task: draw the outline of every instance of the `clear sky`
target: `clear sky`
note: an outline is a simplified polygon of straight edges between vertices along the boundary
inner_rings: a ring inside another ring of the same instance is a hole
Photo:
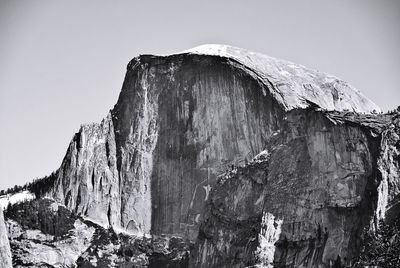
[[[349,0],[237,1],[233,0],[187,1],[110,1],[0,0],[0,189],[41,177],[58,168],[73,135],[83,122],[99,122],[115,104],[122,84],[128,60],[139,54],[150,53],[170,53],[184,50],[204,43],[220,43],[241,47],[291,61],[338,76],[359,89],[384,110],[392,109],[400,105],[400,0]]]

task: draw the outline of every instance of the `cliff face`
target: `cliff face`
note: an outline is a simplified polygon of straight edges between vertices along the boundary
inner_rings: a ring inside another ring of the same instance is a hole
[[[221,176],[219,181],[211,192],[207,206],[205,219],[201,225],[196,248],[192,254],[194,267],[240,267],[257,264],[278,267],[329,267],[336,262],[348,265],[358,255],[361,245],[364,228],[369,228],[371,221],[378,220],[375,216],[377,200],[389,197],[377,191],[377,186],[384,184],[377,168],[377,159],[380,154],[379,143],[381,139],[373,134],[376,129],[358,123],[356,119],[345,121],[337,121],[330,114],[308,110],[294,110],[288,113],[281,132],[271,139],[261,159],[256,159],[246,166],[237,168]],[[390,190],[389,200],[391,194],[396,195],[395,190]]]
[[[87,216],[100,224],[105,225],[111,224],[119,228],[120,220],[119,213],[121,200],[119,197],[120,191],[118,186],[119,182],[116,160],[116,150],[114,129],[110,114],[99,124],[83,125],[78,133],[73,137],[63,161],[54,187],[49,195],[73,211]]]
[[[399,205],[400,198],[399,194],[400,190],[400,116],[395,116],[383,132],[380,147],[380,155],[378,161],[378,169],[382,176],[382,180],[378,188],[379,197],[376,211],[377,215],[377,218],[387,218],[387,220],[391,221],[398,217],[400,210],[400,203]]]
[[[242,70],[233,68],[225,59],[193,55],[162,58],[143,56],[133,60],[130,64],[119,100],[109,116],[99,125],[91,125],[83,126],[73,139],[59,172],[59,177],[51,194],[68,207],[102,224],[107,224],[135,233],[146,234],[150,233],[157,234],[165,233],[187,235],[193,240],[197,234],[197,224],[201,216],[201,210],[209,190],[217,175],[223,172],[232,163],[239,163],[250,158],[263,148],[266,141],[279,126],[283,112],[281,107],[269,96],[259,83]]]
[[[279,130],[285,111],[294,107],[303,108],[313,104],[328,109],[350,109],[360,111],[370,111],[379,109],[354,89],[339,79],[289,63],[235,48],[216,46],[208,46],[206,50],[202,47],[180,54],[163,57],[147,55],[139,56],[130,62],[118,102],[101,124],[84,125],[71,142],[66,156],[61,166],[55,189],[51,190],[51,195],[71,209],[103,225],[108,225],[137,234],[180,234],[193,240],[197,237],[198,224],[202,218],[202,209],[217,176],[234,164],[244,163],[262,150],[273,133]]]
[[[130,66],[134,66],[128,73],[119,101],[113,111],[113,119],[115,123],[117,144],[121,179],[127,183],[127,187],[137,187],[135,178],[139,178],[140,183],[145,183],[144,189],[151,199],[151,230],[153,234],[167,233],[188,235],[193,240],[197,234],[197,224],[201,218],[201,210],[216,177],[232,163],[241,163],[250,158],[263,148],[266,141],[279,126],[282,115],[282,109],[260,89],[260,85],[243,71],[234,69],[223,60],[210,57],[188,56],[161,60],[145,57],[133,61]],[[126,198],[138,198],[126,191]],[[140,176],[140,170],[147,173]],[[134,139],[143,139],[137,143]],[[180,64],[176,65],[177,60],[181,60]]]
[[[358,254],[364,228],[374,227],[379,219],[391,215],[396,216],[398,211],[399,171],[399,122],[382,115],[364,115],[380,109],[347,83],[335,77],[308,69],[303,66],[232,47],[213,45],[199,47],[179,54],[164,56],[142,55],[133,59],[129,64],[118,102],[101,123],[83,125],[70,144],[54,183],[47,195],[77,214],[104,227],[111,227],[118,232],[138,236],[145,241],[151,235],[166,241],[157,256],[157,239],[137,244],[120,237],[113,245],[99,242],[107,231],[90,231],[91,243],[80,249],[79,265],[89,265],[94,260],[109,263],[102,254],[106,251],[115,264],[123,260],[148,265],[179,259],[179,265],[187,265],[187,252],[191,242],[196,242],[190,261],[192,266],[209,267],[264,265],[311,267],[330,265],[335,262],[348,263]],[[124,246],[129,251],[126,256]]]
[[[11,255],[10,244],[8,239],[7,230],[5,224],[2,208],[0,206],[0,268],[11,268],[12,266],[12,260]]]

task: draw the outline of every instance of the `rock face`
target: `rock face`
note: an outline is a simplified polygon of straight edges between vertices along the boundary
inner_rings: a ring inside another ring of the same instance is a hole
[[[400,195],[399,197],[400,189],[400,117],[398,116],[393,118],[393,119],[388,126],[383,132],[380,147],[381,152],[378,161],[378,169],[381,174],[382,180],[378,188],[379,197],[376,211],[377,215],[377,218],[385,218],[385,215],[390,221],[399,216],[400,210]]]
[[[74,267],[79,256],[90,246],[95,228],[89,226],[64,207],[48,199],[38,199],[9,206],[5,214],[7,218],[6,223],[13,255],[13,267]]]
[[[377,168],[377,158],[385,148],[379,149],[380,137],[376,137],[372,134],[373,130],[354,121],[340,122],[324,112],[308,110],[294,110],[288,113],[281,132],[272,138],[267,146],[264,159],[257,159],[244,167],[239,167],[222,176],[210,195],[205,218],[200,228],[196,249],[192,253],[194,267],[242,267],[246,265],[259,265],[279,267],[330,267],[337,263],[348,265],[359,254],[364,228],[370,228],[370,222],[377,219],[375,215],[377,200],[396,195],[396,189],[391,190],[389,194],[376,191],[386,182],[381,177]]]
[[[12,205],[8,207],[6,214],[6,224],[9,237],[13,255],[13,267],[138,267],[165,267],[169,265],[173,267],[188,267],[189,245],[184,239],[177,237],[141,237],[131,236],[125,233],[118,234],[112,228],[106,229],[90,221],[84,219],[72,213],[63,206],[58,204],[52,200],[45,198]],[[0,264],[6,265],[7,258]],[[11,258],[9,258],[9,266],[3,267],[11,267]]]
[[[0,206],[0,268],[10,268],[12,267],[12,263],[10,246],[8,238],[7,231],[4,220],[2,208]]]
[[[190,265],[194,267],[244,267],[248,266],[313,267],[347,264],[359,253],[364,228],[376,228],[378,220],[387,216],[396,217],[399,207],[399,124],[391,115],[369,114],[380,109],[347,83],[335,77],[308,69],[303,66],[229,46],[207,45],[169,56],[140,55],[129,63],[118,102],[101,123],[84,125],[73,137],[54,183],[47,195],[80,216],[106,228],[90,232],[92,241],[77,260],[78,266],[89,267],[95,262],[100,266],[120,265],[157,266],[185,267],[189,265],[188,248],[195,243],[190,255]],[[114,229],[119,233],[118,239],[113,236]],[[111,243],[103,242],[109,236]]]
[[[52,200],[45,198],[41,198],[8,206],[5,216],[6,220],[3,234],[9,234],[10,244],[7,248],[10,253],[10,245],[13,253],[13,258],[11,266],[11,256],[0,259],[1,267],[124,267],[187,267],[189,259],[189,249],[192,245],[182,238],[162,236],[142,237],[133,236],[125,233],[117,233],[111,228],[107,229],[90,221],[76,215],[61,205]]]
[[[126,76],[118,102],[101,124],[84,125],[71,143],[60,169],[56,186],[50,194],[69,208],[101,224],[128,231],[135,234],[178,234],[194,240],[197,236],[198,224],[202,217],[201,211],[217,176],[234,164],[244,163],[262,150],[273,133],[280,129],[285,111],[292,109],[318,105],[325,109],[349,109],[362,112],[380,110],[356,90],[337,78],[307,69],[301,66],[235,48],[224,46],[205,46],[180,54],[168,56],[143,55],[133,59],[128,66]]]
[[[50,195],[73,211],[90,217],[90,219],[102,225],[106,225],[110,224],[118,228],[120,226],[121,198],[120,199],[119,177],[116,160],[116,148],[113,124],[110,113],[100,124],[95,124],[83,125],[79,131],[74,137],[68,148],[66,155],[58,172],[58,179],[55,184],[55,187],[51,190]]]

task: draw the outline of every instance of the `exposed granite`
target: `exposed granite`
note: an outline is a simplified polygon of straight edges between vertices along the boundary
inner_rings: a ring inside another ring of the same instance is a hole
[[[0,268],[11,268],[12,266],[12,262],[10,246],[6,227],[3,214],[2,208],[0,206]]]
[[[265,153],[268,157],[261,161],[254,161],[244,167],[239,167],[221,176],[219,182],[210,193],[210,199],[206,207],[206,215],[201,225],[198,240],[190,262],[195,267],[242,267],[254,265],[281,267],[330,267],[336,264],[349,265],[359,255],[364,231],[375,227],[378,220],[385,217],[384,209],[392,210],[397,206],[399,176],[398,161],[391,159],[399,156],[395,145],[399,134],[398,123],[387,124],[391,115],[377,116],[367,124],[364,119],[362,124],[344,117],[339,118],[337,113],[335,121],[324,112],[308,110],[293,110],[287,114],[285,122],[280,133],[270,140]],[[384,129],[383,134],[377,136],[370,129]],[[398,210],[393,214],[398,216]]]

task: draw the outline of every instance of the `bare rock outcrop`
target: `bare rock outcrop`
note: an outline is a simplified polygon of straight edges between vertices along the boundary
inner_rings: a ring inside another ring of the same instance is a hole
[[[11,268],[12,266],[12,260],[10,246],[7,230],[4,219],[2,208],[0,206],[0,268]]]
[[[48,199],[36,199],[33,200],[15,204],[8,206],[5,216],[7,217],[6,224],[13,255],[12,263],[14,267],[76,267],[76,262],[78,258],[91,244],[95,228],[87,224],[63,206],[56,203],[52,200]]]
[[[377,214],[377,218],[381,219],[386,217],[389,220],[393,220],[400,215],[400,165],[400,116],[396,114],[382,134],[380,154],[378,161],[378,169],[382,176],[382,180],[378,188],[379,195],[376,212]]]
[[[355,120],[344,122],[334,121],[329,114],[307,109],[288,112],[280,133],[273,137],[267,146],[262,160],[256,160],[243,167],[239,167],[221,176],[219,181],[212,191],[206,209],[207,213],[201,226],[196,248],[192,253],[194,267],[241,267],[255,265],[281,267],[332,267],[337,263],[348,266],[359,254],[364,230],[373,227],[373,222],[379,219],[375,215],[378,198],[388,197],[378,193],[377,186],[383,183],[377,167],[377,160],[380,153],[379,143],[381,138],[373,135],[370,128],[357,124]]]
[[[119,176],[117,168],[115,137],[111,113],[99,124],[90,124],[82,125],[78,133],[75,134],[69,146],[65,157],[57,174],[57,179],[54,186],[48,195],[57,200],[76,213],[87,216],[92,220],[104,226],[111,225],[118,228],[121,222],[120,209],[121,198],[120,197]]]

